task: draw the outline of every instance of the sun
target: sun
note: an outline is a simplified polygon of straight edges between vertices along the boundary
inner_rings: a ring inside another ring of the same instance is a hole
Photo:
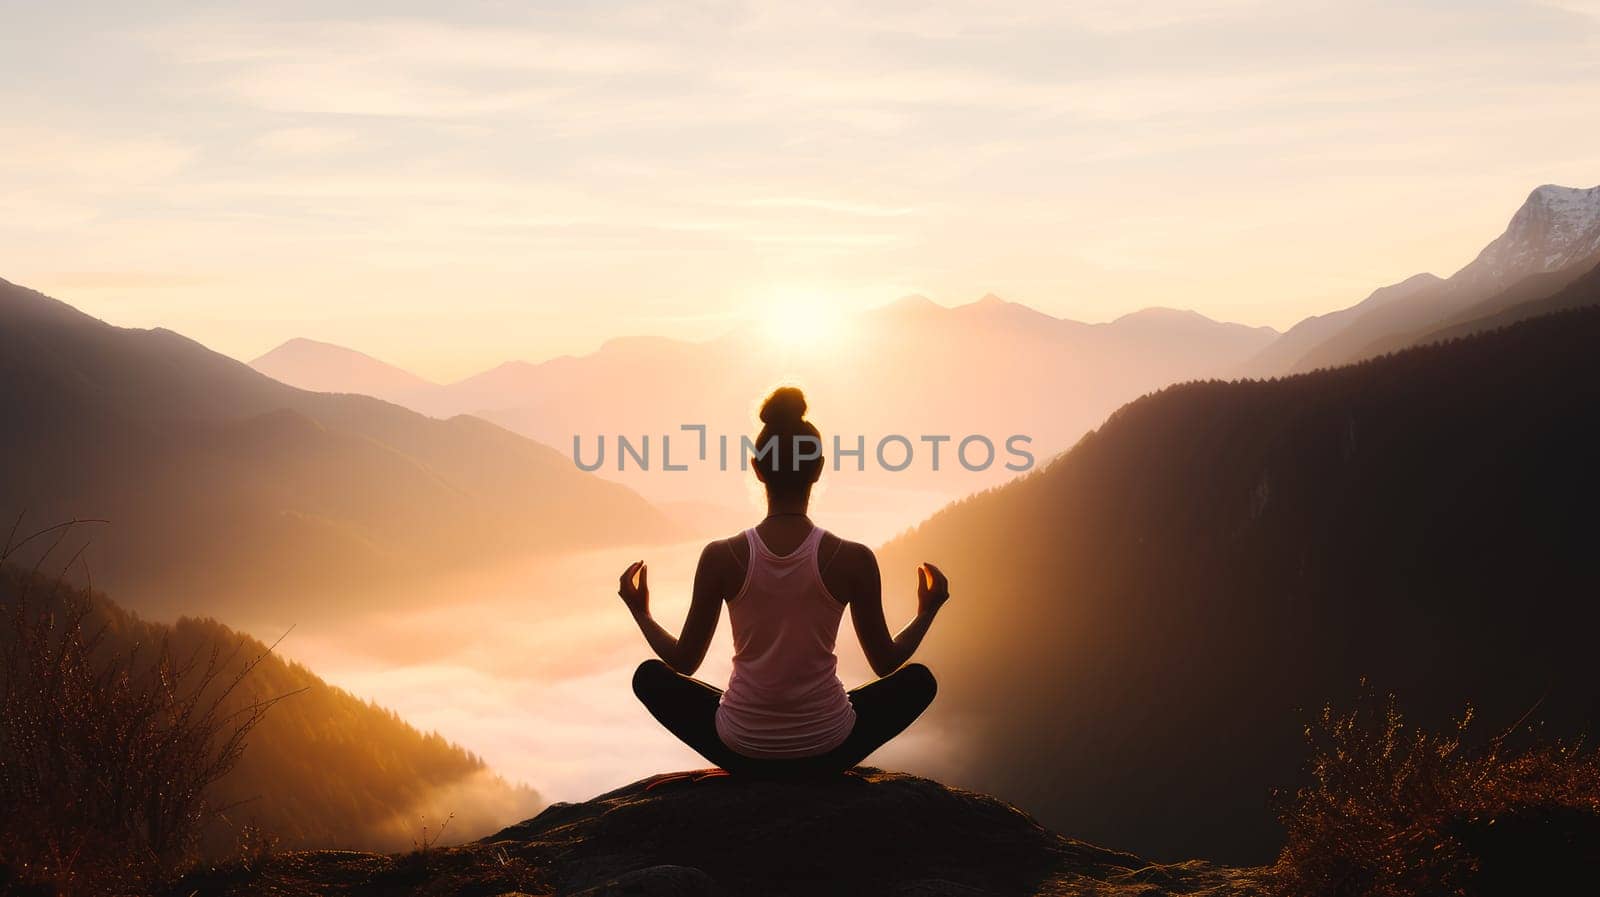
[[[767,338],[775,347],[788,351],[829,350],[843,341],[847,325],[846,318],[837,300],[824,292],[795,288],[773,290],[762,302],[762,327]]]

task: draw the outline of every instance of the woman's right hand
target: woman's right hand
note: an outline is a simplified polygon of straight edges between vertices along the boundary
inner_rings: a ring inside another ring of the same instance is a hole
[[[642,560],[629,565],[619,579],[619,595],[632,614],[636,618],[647,616],[649,612],[649,597],[647,575],[647,567]]]
[[[932,616],[949,598],[949,583],[947,578],[938,567],[930,563],[925,562],[917,567],[918,583],[918,615]]]

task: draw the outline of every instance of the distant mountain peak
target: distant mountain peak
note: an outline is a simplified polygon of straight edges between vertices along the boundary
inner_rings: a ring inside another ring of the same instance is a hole
[[[384,362],[356,349],[325,341],[297,336],[286,340],[262,355],[257,360],[278,354],[323,352],[332,355],[341,355],[349,357],[367,358],[380,363]]]
[[[1113,320],[1109,326],[1162,328],[1183,330],[1206,329],[1237,329],[1243,331],[1255,331],[1275,336],[1278,331],[1269,327],[1255,327],[1243,324],[1219,321],[1195,310],[1156,306],[1125,314]]]
[[[1396,284],[1378,289],[1392,289],[1396,287],[1414,287],[1429,284],[1442,282],[1444,280],[1431,272],[1422,272],[1411,276]]]
[[[293,337],[248,363],[251,367],[268,376],[293,386],[314,391],[359,393],[392,399],[408,391],[426,390],[436,385],[420,376],[351,348],[303,337]]]
[[[269,352],[264,354],[285,350],[298,350],[315,348],[345,349],[334,344],[323,341],[314,340],[306,337],[291,337]]]
[[[904,295],[888,304],[883,308],[895,310],[929,310],[941,307],[927,296],[918,293]]]
[[[650,334],[636,334],[611,337],[603,342],[598,351],[603,352],[653,351],[670,350],[689,345],[685,341],[665,336]]]
[[[979,299],[949,310],[955,313],[960,326],[964,326],[966,321],[975,321],[990,325],[1036,329],[1063,326],[1084,326],[1074,322],[1068,322],[1027,304],[1008,300],[990,292]]]
[[[1585,188],[1569,187],[1556,184],[1542,184],[1529,193],[1529,201],[1538,198],[1560,202],[1571,201],[1593,203],[1600,194],[1600,186]]]
[[[364,361],[399,370],[396,367],[357,350],[331,343],[303,337],[292,337],[250,362],[252,366],[269,359],[300,356],[318,355],[327,359],[335,359],[349,363]]]
[[[922,294],[907,294],[885,304],[868,308],[863,315],[868,319],[877,319],[904,322],[941,320],[940,314],[951,310]]]
[[[1504,233],[1489,244],[1473,261],[1450,278],[1454,284],[1487,284],[1493,287],[1505,287],[1529,275],[1557,270],[1600,253],[1600,187],[1574,188],[1546,183],[1534,189],[1512,217]]]
[[[1168,307],[1154,306],[1125,314],[1117,318],[1115,322],[1141,321],[1160,322],[1198,322],[1202,321],[1215,323],[1211,319],[1200,313],[1189,309],[1177,309]]]
[[[978,299],[961,306],[957,306],[955,310],[967,310],[985,313],[989,313],[1020,309],[1042,315],[1044,314],[1031,306],[1005,299],[989,291]]]
[[[1420,290],[1443,283],[1443,279],[1429,272],[1423,272],[1409,277],[1399,282],[1381,287],[1375,290],[1354,308],[1371,309],[1415,295]]]
[[[1595,239],[1600,233],[1600,186],[1585,188],[1571,188],[1548,184],[1535,188],[1523,208],[1536,209],[1551,229],[1551,238],[1557,242],[1574,244],[1580,249],[1594,250],[1600,242]]]

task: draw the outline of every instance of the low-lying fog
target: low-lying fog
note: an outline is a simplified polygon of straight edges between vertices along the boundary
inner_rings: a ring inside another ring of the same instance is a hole
[[[649,650],[616,594],[618,576],[629,563],[640,558],[649,563],[653,613],[665,627],[676,633],[688,606],[694,567],[706,538],[673,544],[596,550],[555,557],[534,557],[423,586],[388,601],[352,601],[348,614],[331,607],[327,619],[300,621],[279,649],[283,656],[303,663],[327,681],[392,709],[418,728],[437,731],[482,756],[498,774],[533,785],[550,801],[581,800],[656,772],[703,767],[708,764],[661,729],[632,696],[629,678]],[[876,520],[816,513],[820,525],[873,545],[927,515],[947,499],[934,495],[905,496]],[[925,719],[873,758],[873,762],[937,775],[953,765],[953,744]],[[892,631],[904,624],[914,611],[914,570],[884,570],[885,602]],[[732,664],[729,625],[725,612],[699,678],[724,687]],[[872,678],[846,615],[840,634],[841,677],[849,688]],[[263,620],[239,621],[252,635],[271,641],[284,627],[265,607]],[[752,506],[749,524],[761,516]]]

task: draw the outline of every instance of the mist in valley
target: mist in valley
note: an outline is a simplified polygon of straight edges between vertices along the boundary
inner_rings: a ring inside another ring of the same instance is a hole
[[[650,563],[653,614],[674,631],[687,611],[694,568],[706,540],[732,533],[709,533],[702,539],[520,558],[384,595],[355,595],[323,608],[313,620],[293,620],[265,605],[239,626],[268,641],[294,626],[278,652],[313,669],[330,682],[391,709],[420,729],[437,731],[480,754],[499,775],[534,786],[547,801],[580,800],[660,771],[706,767],[707,763],[660,727],[634,698],[629,685],[634,669],[650,652],[616,594],[618,574],[634,559]],[[936,708],[870,762],[932,774],[959,774],[961,742],[942,719]],[[885,570],[885,608],[895,629],[914,612],[914,574],[909,570]],[[873,678],[847,619],[839,636],[840,675],[849,688]],[[726,686],[732,652],[726,612],[698,677],[720,687]],[[852,538],[850,523],[827,514],[824,500],[816,515],[819,524]],[[752,507],[747,526],[760,519]],[[433,805],[448,813],[441,797]]]

